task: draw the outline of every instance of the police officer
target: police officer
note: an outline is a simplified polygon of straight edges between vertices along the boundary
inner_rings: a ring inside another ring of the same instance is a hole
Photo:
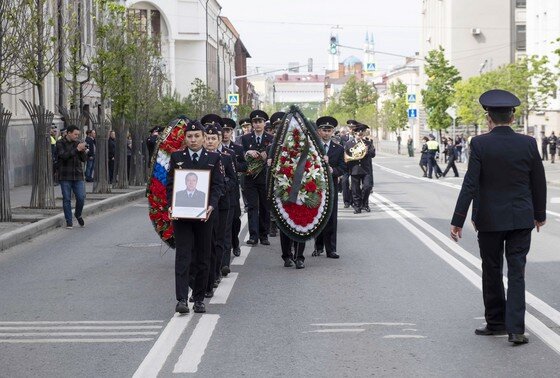
[[[271,115],[269,122],[270,122],[270,128],[269,133],[275,137],[276,129],[281,123],[285,115],[285,112],[277,112]],[[270,231],[269,235],[272,237],[276,237],[277,233],[277,228],[276,221],[271,215],[270,227]],[[269,159],[270,159],[272,155],[272,143],[267,151]]]
[[[241,180],[247,168],[247,164],[242,146],[233,142],[232,137],[236,125],[235,121],[229,118],[223,118],[224,123],[222,129],[222,152],[226,149],[233,150],[235,154],[235,167],[237,174],[237,188],[235,188],[230,199],[230,210],[232,213],[231,239],[226,234],[225,251],[224,258],[222,262],[223,267],[227,266],[227,269],[222,268],[222,274],[227,277],[230,263],[231,255],[228,251],[232,250],[235,256],[240,256],[240,248],[239,235],[241,227],[241,215],[240,196]]]
[[[475,330],[476,335],[510,334],[508,340],[516,344],[523,344],[529,341],[524,334],[525,296],[525,284],[524,277],[526,256],[530,249],[531,233],[535,226],[538,232],[546,221],[546,182],[544,170],[535,139],[515,132],[511,127],[514,120],[515,107],[520,106],[520,100],[510,92],[495,89],[484,93],[478,101],[487,112],[487,120],[490,132],[472,139],[469,164],[451,223],[451,237],[456,241],[462,237],[462,229],[470,203],[473,201],[472,223],[478,232],[478,240],[482,262],[483,295],[485,310],[486,326]],[[503,275],[502,271],[503,265],[504,246],[508,269],[508,282],[507,301],[504,294]]]
[[[344,208],[348,208],[353,204],[352,194],[350,186],[350,172],[345,172],[341,178],[342,192],[343,196]],[[358,123],[356,120],[347,120],[346,128],[348,129],[348,134],[343,135],[341,138],[341,145],[344,146],[349,142],[354,140],[353,132]]]
[[[253,130],[251,120],[250,118],[244,118],[239,121],[239,125],[241,126],[242,131],[242,135],[246,135],[251,133]]]
[[[354,128],[354,139],[346,143],[345,147],[346,154],[351,155],[350,149],[355,146],[358,142],[363,141],[366,146],[367,151],[364,157],[358,160],[348,161],[347,166],[350,175],[354,212],[356,214],[361,213],[362,209],[367,212],[371,211],[369,207],[369,196],[373,185],[372,172],[372,164],[371,160],[375,155],[375,149],[371,141],[365,140],[364,133],[368,128],[368,125],[360,124]]]
[[[192,285],[193,289],[194,311],[201,314],[206,311],[203,303],[208,277],[211,252],[212,230],[214,211],[218,206],[219,199],[224,189],[224,178],[220,168],[221,164],[220,154],[206,151],[203,147],[204,139],[204,128],[199,121],[191,121],[187,123],[185,140],[186,148],[171,154],[166,188],[168,204],[172,204],[175,169],[209,170],[211,175],[208,207],[206,211],[206,217],[204,221],[189,219],[173,219],[174,234],[176,247],[175,270],[176,296],[177,300],[176,311],[182,314],[189,312],[187,304],[189,282],[191,281],[190,272],[192,262],[193,270]],[[170,214],[173,209],[170,205]]]
[[[442,174],[441,170],[436,160],[436,154],[440,152],[439,143],[435,140],[435,136],[432,134],[429,135],[429,140],[427,143],[427,158],[428,172],[427,177],[431,179],[434,171],[436,178],[439,178]]]
[[[315,239],[315,249],[312,256],[319,256],[326,248],[326,257],[335,259],[339,258],[336,245],[337,227],[338,197],[337,196],[338,190],[336,190],[340,185],[339,180],[346,170],[346,166],[344,162],[344,148],[331,140],[334,128],[339,124],[336,119],[328,116],[318,118],[316,122],[318,131],[328,162],[335,187],[332,213],[324,229]]]
[[[251,112],[250,117],[254,131],[249,134],[243,135],[241,139],[242,145],[250,168],[251,158],[253,162],[260,160],[262,165],[260,170],[253,172],[248,171],[245,180],[245,188],[248,204],[248,218],[249,238],[246,243],[249,245],[256,245],[260,239],[261,245],[271,245],[268,239],[270,215],[266,198],[266,176],[267,148],[272,144],[273,138],[270,134],[264,132],[265,123],[268,119],[268,114],[261,110],[255,110]]]

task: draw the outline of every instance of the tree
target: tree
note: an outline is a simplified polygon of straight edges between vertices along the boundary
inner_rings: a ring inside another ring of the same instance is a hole
[[[194,111],[191,103],[185,99],[181,99],[178,93],[173,94],[175,95],[167,95],[159,98],[155,105],[153,110],[150,114],[150,123],[154,125],[165,125],[178,116],[182,114],[192,117],[191,115]]]
[[[391,131],[396,132],[399,130],[407,127],[408,115],[407,86],[399,79],[396,83],[391,83],[388,90],[390,98],[384,101],[382,110],[384,125],[386,127]]]
[[[343,113],[350,114],[352,118],[356,118],[357,111],[362,106],[375,103],[377,100],[378,96],[374,89],[366,82],[357,80],[353,74],[349,79],[343,88],[340,93],[338,104]]]
[[[423,105],[426,111],[428,124],[431,130],[443,130],[450,126],[452,121],[451,117],[447,115],[446,110],[452,103],[455,90],[454,85],[461,79],[458,70],[453,66],[449,62],[445,57],[445,50],[441,47],[436,50],[431,50],[426,57],[425,72],[428,77],[426,84],[426,89],[421,90],[423,101]]]
[[[0,3],[0,161],[5,162],[1,165],[0,174],[0,222],[7,222],[12,220],[10,193],[8,156],[7,151],[7,132],[12,113],[7,108],[6,110],[1,102],[2,96],[18,86],[19,82],[13,80],[14,72],[17,62],[19,50],[19,40],[22,35],[18,31],[19,25],[24,15],[18,1],[14,0],[2,0]]]
[[[219,113],[221,110],[221,103],[218,94],[204,83],[201,79],[197,78],[191,83],[192,88],[186,100],[192,104],[193,113],[192,116],[197,119],[198,119],[207,114],[212,113]]]
[[[17,74],[24,80],[31,84],[37,96],[37,103],[33,104],[22,100],[30,116],[33,124],[35,140],[32,188],[30,207],[35,208],[55,208],[52,159],[50,140],[50,129],[54,114],[45,107],[45,79],[52,74],[58,62],[61,42],[58,36],[63,35],[64,29],[55,34],[55,9],[53,9],[53,2],[48,0],[22,0],[20,3],[24,10],[26,18],[22,18],[21,31],[27,37],[20,40],[19,59]]]

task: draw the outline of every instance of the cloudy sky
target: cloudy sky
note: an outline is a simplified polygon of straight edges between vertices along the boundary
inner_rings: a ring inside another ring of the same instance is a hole
[[[328,63],[328,50],[331,31],[338,34],[341,45],[363,48],[366,32],[373,33],[377,51],[407,55],[412,55],[419,50],[421,17],[421,0],[345,0],[333,2],[324,0],[218,0],[222,7],[221,15],[228,17],[238,31],[252,58],[248,60],[248,66],[268,70],[285,67],[290,62],[299,62],[306,65],[308,57],[314,58],[314,71],[322,72]],[[379,70],[385,70],[392,65],[399,65],[404,59],[378,54],[376,61]],[[363,60],[363,52],[346,49],[341,49],[341,61],[352,54]],[[338,25],[340,29],[332,29]]]

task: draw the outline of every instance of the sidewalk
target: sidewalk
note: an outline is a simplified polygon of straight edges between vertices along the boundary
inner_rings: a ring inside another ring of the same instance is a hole
[[[408,154],[406,145],[401,145],[401,154],[397,155],[397,141],[391,141],[381,140],[377,142],[377,152],[382,154],[400,156],[404,158],[408,158]],[[547,182],[548,185],[560,187],[560,159],[557,159],[554,165],[549,161],[543,161]],[[463,176],[467,169],[467,163],[461,163],[457,162],[456,164],[461,176]],[[420,154],[419,150],[415,150],[414,157],[415,161],[420,159]],[[442,159],[438,162],[443,170],[446,165]]]
[[[56,209],[33,209],[29,208],[29,204],[31,196],[31,186],[23,186],[10,189],[13,222],[0,222],[0,251],[1,251],[45,233],[53,229],[64,226],[65,222],[62,207],[62,198],[60,190],[60,186],[55,186]],[[108,194],[92,194],[93,183],[86,183],[86,200],[83,212],[83,216],[89,216],[113,208],[121,206],[127,203],[141,198],[145,196],[145,187],[130,187],[127,189],[112,189],[112,193]]]

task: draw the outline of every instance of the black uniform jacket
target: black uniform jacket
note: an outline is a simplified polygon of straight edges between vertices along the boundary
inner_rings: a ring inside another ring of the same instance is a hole
[[[188,149],[172,153],[169,164],[169,170],[167,178],[166,192],[168,203],[172,203],[174,176],[175,169],[211,170],[210,181],[209,205],[217,210],[220,197],[225,190],[224,181],[224,176],[221,170],[221,158],[219,153],[209,152],[204,149],[198,151],[200,156],[196,165],[192,162]]]
[[[535,220],[543,222],[546,218],[546,182],[544,170],[535,139],[515,132],[509,126],[500,126],[495,128],[487,134],[475,137],[471,141],[469,165],[456,206],[451,224],[459,227],[463,226],[470,203],[473,201],[473,220],[478,230],[484,232],[492,232],[533,228]]]
[[[236,196],[238,186],[239,186],[234,160],[235,156],[235,151],[225,148],[221,152],[221,159],[224,169],[225,191],[224,196],[221,197],[219,203],[219,209],[225,210],[230,208],[231,201],[239,200],[239,197]]]
[[[334,180],[341,176],[346,172],[346,165],[344,161],[344,149],[341,145],[334,142],[330,141],[328,146],[329,146],[327,154],[329,162],[329,164],[333,171],[332,173]]]
[[[237,173],[242,173],[246,171],[247,169],[247,162],[245,158],[245,152],[242,146],[238,144],[231,142],[230,141],[229,145],[224,145],[225,147],[230,149],[234,151],[235,153],[236,158],[235,165]]]
[[[376,154],[375,149],[372,142],[363,140],[367,147],[367,152],[363,159],[357,160],[347,162],[346,164],[350,175],[359,176],[364,176],[372,173],[373,169],[371,160]],[[347,154],[351,155],[349,151],[357,142],[356,140],[351,140],[345,144],[344,148]]]
[[[260,144],[257,143],[255,132],[241,136],[241,141],[244,153],[245,154],[250,150],[255,150],[259,152],[268,152],[269,148],[273,141],[273,137],[264,131],[261,137]],[[263,184],[266,179],[266,172],[262,172],[255,179],[258,183],[260,180]],[[265,168],[266,170],[266,163]]]

